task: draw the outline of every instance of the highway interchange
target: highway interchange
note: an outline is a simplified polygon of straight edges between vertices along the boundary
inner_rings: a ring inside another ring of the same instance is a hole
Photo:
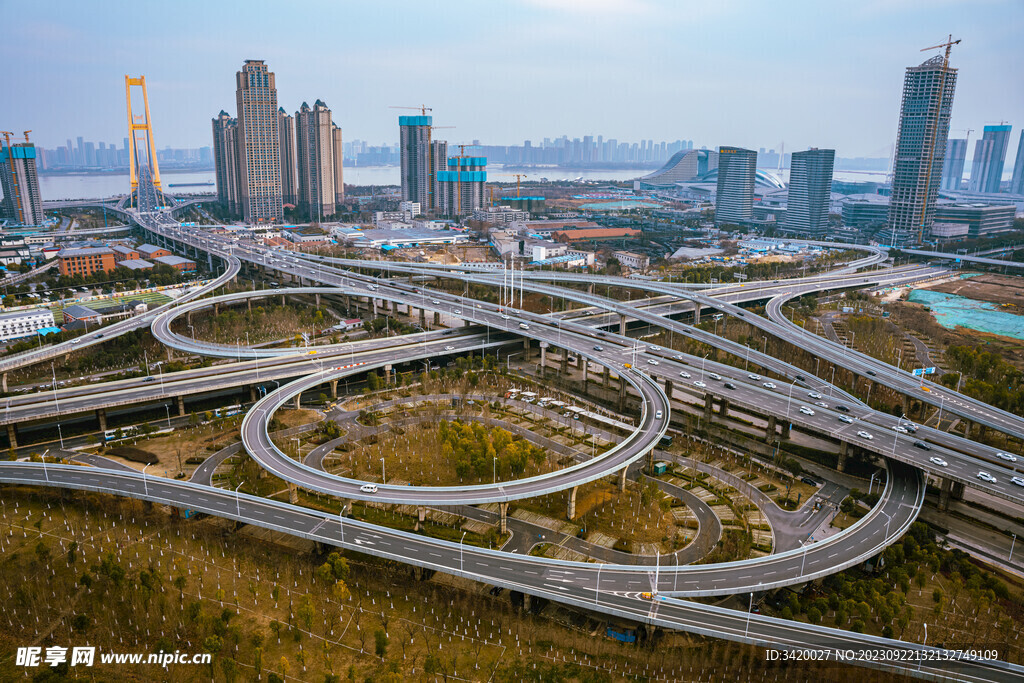
[[[507,501],[567,489],[622,470],[648,454],[668,428],[673,404],[663,387],[698,406],[706,391],[739,407],[779,416],[797,426],[889,457],[889,472],[881,500],[857,525],[822,542],[753,560],[724,564],[652,567],[581,563],[515,555],[455,544],[209,487],[128,472],[23,462],[0,464],[0,480],[110,492],[188,508],[454,574],[641,622],[768,646],[918,649],[922,646],[717,608],[677,598],[751,592],[821,577],[871,557],[902,535],[916,517],[924,498],[923,470],[1020,502],[1022,489],[1010,483],[1017,465],[994,460],[992,450],[965,438],[925,428],[912,435],[891,430],[897,419],[879,413],[813,375],[761,353],[639,307],[542,281],[571,282],[580,278],[560,273],[526,273],[519,286],[607,313],[566,317],[541,315],[354,271],[388,269],[408,276],[438,276],[501,288],[503,276],[470,268],[442,270],[419,265],[350,262],[293,255],[222,242],[196,229],[182,228],[165,212],[131,214],[149,234],[207,253],[225,264],[225,273],[187,299],[103,330],[103,336],[43,349],[0,362],[3,371],[48,359],[149,324],[160,342],[189,353],[236,359],[236,363],[148,379],[125,380],[96,387],[62,389],[6,399],[5,423],[180,396],[185,392],[271,381],[277,384],[246,413],[241,430],[244,449],[266,469],[299,486],[346,498],[435,506]],[[521,337],[575,354],[626,380],[641,404],[633,433],[601,456],[550,474],[501,484],[457,487],[379,486],[375,494],[361,492],[359,481],[341,478],[292,460],[273,445],[267,430],[274,411],[307,390],[377,368],[513,344]],[[210,305],[279,294],[339,294],[391,302],[468,320],[477,331],[448,336],[434,332],[386,343],[278,350],[212,345],[172,332],[173,319]],[[796,328],[778,314],[785,300],[805,293],[852,286],[900,284],[936,274],[923,268],[851,275],[851,270],[881,261],[877,252],[830,275],[742,288],[699,288],[647,281],[589,277],[584,282],[668,295],[734,316],[777,337],[800,345],[835,364],[924,400],[932,398],[977,423],[1020,437],[1023,420],[939,387],[922,393],[917,379]],[[629,317],[745,357],[763,372],[778,375],[773,388],[736,367],[662,349],[639,347],[634,339],[598,326]],[[956,676],[960,680],[1024,680],[1024,669],[998,661],[925,663],[909,672],[926,677]],[[200,300],[239,273],[244,264],[266,268],[319,286],[258,291]],[[768,318],[761,318],[729,301],[768,300]],[[981,482],[974,474],[982,467],[996,476],[996,483]],[[820,393],[830,407],[817,406],[810,393]],[[913,444],[922,439],[932,444],[927,452]],[[838,396],[849,412],[835,411]],[[871,439],[856,436],[869,428]],[[640,596],[653,591],[654,601]]]

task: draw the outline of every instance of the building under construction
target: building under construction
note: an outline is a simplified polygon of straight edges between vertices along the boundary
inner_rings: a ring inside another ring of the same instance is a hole
[[[0,144],[0,182],[3,192],[2,213],[4,218],[23,225],[41,225],[44,220],[43,206],[40,192],[36,162],[36,148],[28,139],[27,130],[25,134],[25,142],[12,144],[9,139],[12,133],[4,131],[4,142]]]

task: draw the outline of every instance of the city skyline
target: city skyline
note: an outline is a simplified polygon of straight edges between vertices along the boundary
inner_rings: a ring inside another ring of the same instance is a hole
[[[833,147],[839,157],[887,156],[896,134],[890,111],[898,110],[901,70],[951,31],[962,40],[951,60],[963,75],[960,96],[952,115],[951,136],[1004,120],[1019,130],[1024,123],[1024,98],[1019,88],[1007,88],[1000,64],[1020,62],[1024,49],[1016,40],[1024,13],[1019,3],[997,1],[978,6],[950,2],[922,13],[915,3],[868,3],[825,19],[816,7],[805,3],[770,9],[748,2],[715,8],[606,1],[586,4],[565,0],[556,3],[500,2],[488,11],[492,21],[460,16],[455,5],[441,16],[430,7],[390,3],[374,8],[330,8],[338,21],[303,27],[303,41],[319,42],[328,54],[316,63],[341,66],[313,70],[287,37],[299,17],[285,14],[272,30],[253,23],[262,13],[228,14],[226,8],[186,3],[165,22],[141,22],[140,31],[127,38],[107,35],[118,5],[101,9],[70,7],[55,21],[44,9],[12,6],[13,24],[23,26],[1,50],[27,67],[9,76],[11,89],[23,95],[0,104],[0,115],[12,129],[32,128],[38,145],[54,149],[71,133],[65,107],[44,107],[28,112],[20,105],[27,100],[46,101],[60,94],[87,105],[75,110],[75,127],[93,139],[120,140],[123,135],[118,86],[125,72],[148,74],[157,148],[209,146],[209,114],[231,106],[221,85],[245,58],[264,59],[278,74],[281,104],[290,112],[312,94],[328,101],[347,138],[393,143],[396,112],[388,106],[428,104],[439,124],[456,126],[446,137],[453,143],[480,139],[484,144],[505,145],[560,135],[662,140],[691,139],[709,148],[724,144],[772,148],[785,141],[787,150]],[[325,41],[331,25],[359,25],[363,30],[340,41]],[[461,31],[469,36],[456,47],[437,36]],[[100,34],[111,48],[99,53],[86,47]],[[719,29],[726,24],[737,34],[725,48]],[[836,38],[828,28],[838,20],[851,29]],[[461,69],[460,88],[439,87]],[[470,64],[457,57],[468,47],[479,59]],[[68,65],[68,51],[82,57]],[[201,11],[210,21],[191,21]],[[214,35],[224,25],[238,30]],[[55,38],[66,48],[49,49]]]

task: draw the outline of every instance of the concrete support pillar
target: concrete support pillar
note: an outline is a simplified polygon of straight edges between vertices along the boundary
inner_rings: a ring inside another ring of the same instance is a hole
[[[15,425],[10,423],[6,425],[10,446],[12,449],[18,447],[17,436],[17,430]]]
[[[626,482],[627,468],[623,467],[619,472],[618,479],[618,487],[620,492],[624,492],[626,487]]]
[[[973,430],[974,424],[969,420],[964,420],[965,429],[964,434],[965,438],[970,438]]]
[[[581,356],[580,359],[582,366],[584,387],[586,387],[587,382],[588,384],[589,361]]]
[[[903,414],[909,417],[911,410],[910,403],[910,399],[909,395],[905,394],[902,397],[902,406]]]
[[[704,394],[704,417],[705,421],[710,422],[712,418],[713,412],[713,396],[710,394]]]
[[[258,393],[256,385],[249,385],[250,402],[255,403],[258,399]]]
[[[371,298],[372,310],[372,316],[375,320],[378,316],[378,310],[377,301],[375,298]]]
[[[841,442],[841,443],[837,461],[837,470],[841,472],[845,471],[849,448],[849,443],[845,441]]]
[[[720,399],[719,412],[720,417],[727,417],[729,408],[729,402],[727,398],[723,397]]]
[[[624,378],[620,377],[620,382],[618,398],[618,403],[617,408],[619,413],[624,412],[625,408],[626,399],[627,393],[626,388],[627,384]]]
[[[186,414],[185,404],[185,400],[183,396],[178,396],[177,399],[178,413],[179,417],[184,417]]]
[[[289,503],[294,505],[299,503],[297,486],[292,483],[288,483]]]
[[[667,398],[671,401],[673,397],[673,383],[671,379],[665,378],[665,391]]]
[[[338,381],[339,380],[335,379],[330,381],[331,397],[336,400],[338,396],[337,391]]]
[[[8,373],[4,371],[0,377],[0,388],[5,394],[8,390]]]
[[[296,409],[300,409],[300,404],[301,394],[297,394],[294,398],[294,408]]]
[[[321,296],[318,292],[315,295],[315,303],[317,308],[320,308],[321,302]]]
[[[789,421],[783,421],[781,424],[781,431],[779,437],[780,439],[787,440],[790,438],[791,424]]]
[[[568,349],[562,349],[561,358],[561,375],[568,375]]]
[[[546,344],[542,343],[540,350],[540,376],[543,378],[546,372],[546,356],[547,348]]]
[[[619,314],[619,335],[625,336],[627,331],[626,320],[626,316],[623,314]]]
[[[588,294],[589,294],[593,295],[594,291],[594,283],[592,282],[588,284]]]
[[[281,306],[285,306],[285,295],[282,294],[281,297]]]
[[[576,515],[576,501],[578,489],[580,487],[576,486],[570,490],[568,503],[567,516],[568,520],[573,520]]]
[[[347,294],[345,296],[345,307],[347,311],[351,311],[352,309],[352,304],[351,295]]]
[[[507,502],[499,503],[499,532],[503,534],[507,533],[507,514],[509,503]]]
[[[96,409],[96,414],[99,425],[100,431],[107,431],[107,422],[104,408]]]
[[[938,508],[939,511],[947,511],[948,509],[954,482],[949,479],[942,479],[941,481]]]
[[[420,327],[426,329],[426,310],[421,308],[420,311]]]
[[[246,301],[247,305],[247,309],[251,314],[252,306],[252,299],[247,299]]]
[[[694,302],[694,325],[700,324],[701,312],[701,306],[699,302]]]
[[[645,457],[645,470],[647,474],[653,476],[654,474],[655,455],[655,451],[652,447],[647,453]]]
[[[435,311],[433,315],[433,324],[436,326],[440,326],[441,322],[441,317],[440,312]]]
[[[606,388],[610,383],[610,371],[607,366],[603,368],[603,384]]]
[[[414,527],[414,531],[420,531],[425,521],[426,509],[424,506],[417,506],[417,519],[416,523]]]
[[[215,303],[214,306],[214,314],[215,316],[219,315],[219,303]]]
[[[776,437],[777,419],[774,414],[768,416],[765,436],[766,440],[771,441]]]

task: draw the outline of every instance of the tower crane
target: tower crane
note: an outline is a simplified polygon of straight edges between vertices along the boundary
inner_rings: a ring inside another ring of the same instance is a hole
[[[24,130],[23,133],[25,140],[26,143],[29,143],[29,133],[33,132],[31,131],[33,130]]]
[[[519,198],[520,196],[520,182],[522,178],[526,178],[529,176],[526,174],[501,173],[503,174],[494,174],[497,175],[511,177],[516,177],[516,197]]]
[[[455,204],[454,208],[456,216],[461,216],[462,206],[461,183],[461,163],[457,163],[456,169],[457,177],[456,183]],[[459,147],[459,154],[452,157],[459,160],[466,158],[471,158],[470,155],[465,155],[465,149],[468,147],[477,147],[480,145],[470,144],[460,144],[453,144],[453,146]]]
[[[427,210],[430,211],[435,208],[435,199],[433,189],[434,184],[435,162],[433,157],[432,138],[432,132],[434,129],[449,128],[454,128],[454,126],[439,126],[427,125],[427,159],[428,163],[427,174]],[[398,106],[392,105],[387,108],[398,109],[415,110],[420,112],[421,116],[426,116],[426,112],[433,110],[425,105],[413,106]]]

